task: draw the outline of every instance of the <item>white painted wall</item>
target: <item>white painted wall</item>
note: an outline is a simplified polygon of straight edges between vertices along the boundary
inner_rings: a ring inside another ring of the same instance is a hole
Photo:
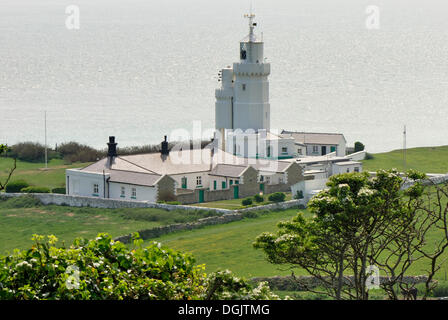
[[[296,195],[298,190],[302,190],[305,201],[308,202],[316,190],[322,190],[327,187],[326,186],[327,179],[316,179],[312,180],[304,180],[297,183],[291,186],[291,190],[293,197]]]
[[[202,181],[201,187],[208,187],[210,183],[210,178],[208,174],[208,172],[196,172],[194,173],[190,173],[171,175],[169,176],[171,177],[175,180],[177,184],[177,188],[182,188],[182,178],[185,177],[187,178],[187,189],[192,189],[190,190],[196,189],[198,188],[197,181],[197,177],[200,176]]]
[[[102,173],[92,172],[80,171],[76,169],[66,169],[66,184],[67,188],[66,192],[70,195],[74,195],[94,197],[105,197],[104,191],[105,189],[105,179],[109,178],[108,174],[103,175]],[[98,186],[98,193],[94,193],[94,186],[96,183]],[[107,195],[107,189],[106,192]]]
[[[109,198],[112,199],[131,200],[146,201],[157,202],[157,186],[140,186],[120,183],[110,182],[109,185]],[[132,196],[132,188],[136,188],[136,196],[134,199]],[[125,193],[124,197],[121,196],[121,188],[124,187]]]
[[[362,163],[352,164],[346,165],[342,163],[341,164],[335,163],[334,163],[332,165],[332,174],[335,175],[335,174],[350,173],[355,172],[355,168],[358,168],[360,173],[361,171],[362,173]]]

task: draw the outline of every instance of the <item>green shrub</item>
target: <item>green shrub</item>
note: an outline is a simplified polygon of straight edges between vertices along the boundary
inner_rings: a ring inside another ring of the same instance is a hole
[[[242,200],[242,205],[244,206],[248,206],[253,204],[253,203],[251,198],[247,198]]]
[[[166,204],[175,205],[180,205],[182,204],[178,201],[167,201]]]
[[[221,271],[208,275],[204,274],[204,265],[195,265],[194,257],[162,246],[157,242],[147,247],[142,247],[142,240],[138,238],[138,234],[133,234],[134,248],[129,248],[121,242],[114,241],[110,235],[102,233],[92,240],[76,239],[70,247],[56,247],[57,237],[33,235],[34,244],[31,248],[23,251],[18,250],[12,255],[0,257],[0,300],[86,300],[161,299],[165,300],[232,299],[238,300],[247,299],[268,300],[277,298],[263,282],[256,288],[246,280],[237,277],[229,271]]]
[[[5,190],[8,193],[14,193],[19,192],[24,188],[28,187],[29,185],[26,181],[22,180],[15,180],[17,181],[12,181],[7,184]]]
[[[257,194],[253,197],[255,201],[255,202],[259,203],[264,202],[264,197],[262,195],[258,194]]]
[[[281,202],[285,201],[286,195],[285,193],[281,192],[278,192],[271,194],[268,198],[269,201],[274,202]]]
[[[28,187],[21,189],[21,192],[26,193],[50,193],[50,189],[46,187],[28,186],[30,187]]]
[[[248,218],[250,219],[259,217],[259,213],[256,211],[246,211],[242,213],[243,218]]]
[[[66,188],[64,187],[55,187],[57,188],[53,188],[51,191],[52,193],[61,194],[66,194]]]
[[[358,141],[356,141],[354,145],[354,153],[361,151],[363,151],[365,149],[365,145],[362,143]]]

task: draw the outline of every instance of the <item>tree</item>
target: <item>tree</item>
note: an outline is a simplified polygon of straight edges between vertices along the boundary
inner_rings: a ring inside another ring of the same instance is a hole
[[[0,183],[0,192],[3,191],[10,180],[14,171],[15,171],[17,165],[16,160],[17,160],[15,156],[14,158],[13,167],[11,168],[7,174],[7,175],[6,179],[2,182],[1,180]],[[10,149],[7,145],[1,144],[0,145],[0,155],[1,155],[10,151]]]
[[[365,145],[362,143],[358,141],[356,141],[354,145],[354,151],[355,153],[361,151],[363,151],[365,149]]]
[[[309,202],[309,208],[314,217],[306,220],[302,213],[289,222],[283,222],[278,225],[279,230],[276,234],[266,233],[259,236],[254,244],[256,248],[262,248],[271,263],[288,265],[292,268],[302,268],[319,281],[324,290],[307,288],[307,290],[326,294],[337,299],[368,299],[368,287],[366,283],[370,264],[377,266],[385,277],[381,285],[391,299],[398,299],[396,286],[404,284],[404,275],[416,260],[437,258],[430,263],[435,265],[430,274],[434,274],[440,267],[440,258],[446,247],[447,235],[441,240],[436,252],[428,253],[426,242],[428,233],[437,224],[446,234],[446,202],[439,200],[439,211],[432,210],[435,205],[425,202],[423,182],[425,175],[414,171],[408,171],[407,178],[415,182],[407,191],[402,191],[403,181],[396,170],[380,170],[374,178],[370,179],[367,173],[352,173],[332,176],[327,183],[328,189],[319,193]],[[425,297],[431,289],[432,283],[429,278]]]

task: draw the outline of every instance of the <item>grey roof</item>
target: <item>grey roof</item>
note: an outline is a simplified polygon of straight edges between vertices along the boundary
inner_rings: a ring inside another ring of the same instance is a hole
[[[301,132],[297,132],[282,130],[281,136],[285,138],[289,137],[293,137],[297,143],[308,144],[334,145],[337,145],[341,143],[341,141],[345,141],[345,138],[343,134],[335,133],[319,133]]]
[[[211,170],[210,175],[239,178],[241,175],[247,168],[247,166],[243,166],[227,164],[218,164]]]
[[[145,186],[154,186],[157,182],[162,176],[155,174],[139,173],[126,171],[110,170],[110,182],[124,183]]]

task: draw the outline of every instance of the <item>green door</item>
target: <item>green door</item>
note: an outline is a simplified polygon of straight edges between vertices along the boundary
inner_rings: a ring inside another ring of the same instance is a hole
[[[264,183],[261,183],[260,186],[260,191],[263,192],[264,192]]]
[[[185,189],[187,188],[187,178],[185,177],[184,176],[181,180],[182,184],[182,188]]]
[[[204,201],[204,190],[199,190],[199,203],[203,203]]]
[[[234,187],[234,199],[238,199],[239,197],[239,187],[240,186],[236,185]]]

